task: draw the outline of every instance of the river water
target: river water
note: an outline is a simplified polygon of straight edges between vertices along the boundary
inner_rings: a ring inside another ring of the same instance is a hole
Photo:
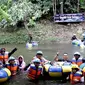
[[[29,50],[30,49],[26,49],[26,45],[24,44],[20,44],[16,45],[18,44],[7,45],[9,44],[5,45],[0,45],[0,47],[5,47],[8,52],[9,50],[9,52],[14,48],[16,47],[18,50],[11,56],[14,56],[17,60],[17,58],[19,55],[23,55],[26,63],[28,64],[31,60],[36,54],[37,51],[39,50],[43,51],[44,55],[45,58],[51,61],[52,61],[57,52],[61,53],[59,54],[59,58],[63,58],[62,57],[64,53],[68,53],[69,59],[72,59],[73,55],[74,52],[79,51],[84,58],[85,54],[85,49],[81,49],[81,48],[77,46],[73,46],[71,43],[67,44],[58,44],[52,43],[54,44],[44,44],[40,45],[37,47],[33,47],[33,48]],[[48,84],[53,85],[69,85],[70,83],[69,82],[65,83],[58,82],[55,80],[47,80],[45,81],[41,80],[37,83],[30,82],[27,78],[26,75],[25,71],[24,73],[22,72],[20,73],[14,77],[12,78],[8,81],[2,84],[3,85],[32,85],[30,84],[35,85],[50,85]]]

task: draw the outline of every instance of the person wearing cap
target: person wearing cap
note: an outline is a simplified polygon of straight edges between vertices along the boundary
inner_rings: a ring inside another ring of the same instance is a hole
[[[58,61],[68,62],[72,62],[68,59],[68,55],[69,54],[65,53],[64,52],[63,57],[62,59],[58,59]]]
[[[77,40],[76,34],[73,34],[72,38],[70,39],[73,40]]]
[[[37,51],[35,58],[34,56],[32,60],[36,59],[37,57],[40,61],[41,65],[43,65],[47,62],[49,61],[43,57],[43,52],[41,51]]]
[[[19,68],[17,63],[16,62],[15,58],[11,56],[8,60],[8,63],[4,66],[7,67],[11,72],[12,76],[16,75]]]
[[[31,62],[27,65],[25,66],[24,70],[25,72],[30,65],[31,64],[33,63],[33,60],[38,58],[40,60],[40,64],[43,66],[46,62],[50,62],[48,60],[43,57],[43,52],[41,51],[37,51],[35,58],[34,56]]]
[[[5,63],[6,65],[6,61],[7,62],[9,57],[18,49],[16,48],[14,48],[11,52],[7,52],[5,48],[1,48],[0,51],[0,61],[2,61],[4,65]]]
[[[23,70],[25,68],[26,64],[24,60],[24,57],[21,55],[20,54],[17,60],[17,63],[19,67],[20,70]]]
[[[27,76],[29,79],[30,80],[38,80],[40,77],[42,73],[42,67],[40,63],[41,62],[40,59],[37,58],[32,61],[34,63],[30,64],[30,65],[28,69],[27,70]]]
[[[74,55],[74,57],[72,59],[72,64],[77,64],[79,67],[82,63],[83,58],[79,52],[75,52]]]
[[[84,81],[82,72],[79,68],[78,65],[74,64],[72,66],[72,71],[70,75],[70,82],[73,84],[79,83]]]

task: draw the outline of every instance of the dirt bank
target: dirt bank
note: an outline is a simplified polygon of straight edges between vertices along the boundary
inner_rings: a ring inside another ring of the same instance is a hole
[[[59,24],[48,21],[44,21],[46,20],[42,21],[40,22],[42,23],[38,23],[34,29],[33,32],[34,30],[33,34],[34,40],[36,40],[40,42],[41,43],[54,43],[52,42],[61,43],[67,43],[71,42],[71,38],[73,34],[76,34],[78,38],[82,37],[80,36],[85,30],[85,22],[81,23],[79,23],[73,24],[75,23],[69,24]]]

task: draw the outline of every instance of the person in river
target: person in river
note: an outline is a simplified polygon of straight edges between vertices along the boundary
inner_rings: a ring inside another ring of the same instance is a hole
[[[28,70],[26,69],[31,65],[29,64],[34,63],[32,61],[37,58],[40,60],[40,63],[42,66],[46,63],[50,61],[46,59],[43,57],[43,52],[41,51],[37,51],[35,58],[34,56],[31,62],[24,68],[24,70]]]
[[[8,59],[17,49],[18,48],[14,48],[11,52],[7,52],[5,48],[1,48],[0,51],[0,61],[4,62],[3,63],[3,64],[7,64],[6,63]]]
[[[59,63],[57,62],[62,62],[62,64],[71,64],[71,62],[68,58],[68,54],[66,53],[65,52],[62,59],[60,59],[58,58],[59,54],[59,52],[57,52],[57,54],[55,58],[54,57],[54,61],[53,65],[55,65]]]
[[[49,61],[50,60],[48,60],[43,57],[43,52],[41,51],[37,51],[35,58],[34,56],[32,60],[33,60],[37,58],[40,60],[40,64],[43,66],[45,63]]]
[[[28,38],[30,44],[31,42],[32,44],[33,39],[32,35],[33,34],[29,33],[28,34],[29,40]]]
[[[24,69],[26,65],[25,60],[24,62],[24,57],[21,55],[20,54],[17,60],[17,63],[19,67],[20,70],[24,70]]]
[[[85,33],[83,33],[82,36],[82,40],[80,41],[84,42],[85,40]]]
[[[72,66],[72,71],[70,75],[70,80],[71,84],[75,84],[84,82],[84,77],[82,72],[79,68],[78,65],[74,64]]]
[[[72,38],[70,39],[73,40],[77,40],[76,34],[73,34]]]
[[[30,65],[28,69],[27,70],[27,77],[30,79],[28,80],[33,80],[34,81],[39,79],[42,74],[42,65],[39,63],[41,62],[40,59],[37,58],[32,61],[34,63],[30,64]]]
[[[11,71],[11,75],[13,76],[16,75],[19,70],[18,64],[17,63],[14,57],[10,56],[12,57],[9,57],[8,62],[5,66],[7,68]]]
[[[83,58],[82,63],[80,66],[80,67],[82,70],[85,66],[85,58]]]
[[[75,52],[74,55],[74,57],[72,59],[72,64],[77,64],[79,66],[83,63],[83,61],[82,63],[83,58],[79,52]]]
[[[53,61],[50,63],[55,66],[59,64],[57,63],[59,59],[58,60],[59,52],[57,52],[57,53],[54,57]]]
[[[71,62],[69,59],[68,54],[66,53],[64,53],[62,61],[67,62]]]

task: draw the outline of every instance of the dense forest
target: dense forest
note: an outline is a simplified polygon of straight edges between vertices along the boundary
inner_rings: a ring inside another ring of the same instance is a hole
[[[45,16],[49,17],[48,16],[48,15],[53,16],[53,4],[55,4],[55,0],[0,0],[0,30],[6,30],[6,31],[10,30],[9,28],[11,27],[11,30],[14,31],[18,29],[18,27],[20,27],[24,25],[24,21],[26,25],[29,26],[33,26],[37,23],[34,23],[39,20],[41,18]],[[56,0],[56,13],[58,13],[59,15],[61,7],[61,1],[63,4],[63,13],[71,13],[84,12],[85,8],[85,0]]]

